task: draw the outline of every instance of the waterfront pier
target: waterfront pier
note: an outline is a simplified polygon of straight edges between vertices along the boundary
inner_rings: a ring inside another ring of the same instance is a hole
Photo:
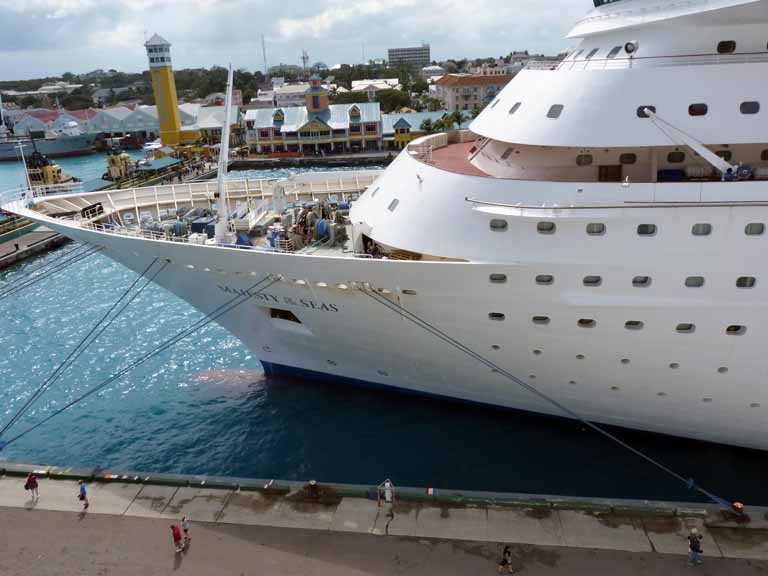
[[[320,499],[309,498],[305,484],[274,481],[268,489],[266,480],[124,473],[90,469],[53,468],[5,463],[0,483],[0,572],[15,574],[103,573],[116,574],[154,573],[221,574],[391,574],[406,567],[418,574],[465,574],[494,573],[503,544],[512,545],[514,572],[526,574],[685,574],[686,537],[693,526],[703,534],[706,574],[762,574],[768,567],[768,509],[748,506],[748,520],[724,514],[710,505],[570,498],[550,496],[437,491],[428,497],[424,489],[399,489],[392,516],[377,500],[375,486],[323,485]],[[185,515],[192,522],[190,549],[176,556],[172,550],[169,526]],[[24,476],[33,469],[40,479],[40,497],[37,503],[23,490]],[[78,479],[88,480],[90,507],[85,514],[76,496]]]

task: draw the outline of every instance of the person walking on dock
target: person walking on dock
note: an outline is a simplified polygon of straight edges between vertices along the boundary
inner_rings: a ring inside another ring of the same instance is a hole
[[[502,556],[497,568],[498,573],[500,574],[505,572],[509,573],[513,573],[512,560],[512,553],[510,545],[505,545],[503,549]]]
[[[186,516],[183,516],[181,520],[181,526],[184,536],[184,543],[185,545],[191,541],[191,537],[189,533],[189,522]]]
[[[89,501],[87,495],[87,490],[85,482],[81,479],[79,482],[79,488],[78,499],[83,502],[83,511],[87,510],[89,506]]]
[[[703,561],[699,559],[699,555],[703,553],[701,545],[702,535],[698,532],[697,528],[692,528],[688,537],[689,544],[688,565],[691,566],[701,564]]]
[[[35,502],[39,499],[38,486],[38,481],[37,477],[34,472],[30,472],[27,477],[26,482],[24,486],[25,490],[29,490],[31,492],[32,498]]]
[[[180,553],[183,549],[182,542],[182,538],[181,531],[178,525],[172,524],[171,526],[172,536],[176,553]]]

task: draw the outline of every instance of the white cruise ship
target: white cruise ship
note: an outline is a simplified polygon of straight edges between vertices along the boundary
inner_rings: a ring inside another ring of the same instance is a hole
[[[186,184],[104,193],[15,191],[4,196],[4,208],[39,221],[75,239],[104,247],[104,254],[139,272],[157,258],[169,263],[154,280],[207,314],[239,294],[251,297],[217,321],[251,348],[271,375],[285,372],[562,416],[561,406],[594,422],[768,450],[768,358],[763,347],[768,335],[768,232],[768,0],[595,0],[595,6],[572,30],[575,47],[561,63],[524,69],[477,117],[468,130],[415,139],[371,185],[369,175],[320,175],[281,182],[229,181],[225,192],[229,202],[264,200],[250,215],[250,228],[280,213],[283,227],[270,228],[271,246],[235,246],[224,209],[215,242],[187,232],[175,216],[190,208],[211,208],[219,202],[214,184]],[[347,213],[348,190],[361,189]],[[295,204],[310,197],[321,204],[302,208]]]

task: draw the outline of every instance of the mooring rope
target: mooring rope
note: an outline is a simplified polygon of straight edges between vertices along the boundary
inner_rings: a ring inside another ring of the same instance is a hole
[[[541,399],[554,406],[560,411],[621,446],[671,476],[682,482],[690,489],[694,489],[716,503],[730,509],[731,505],[728,501],[706,490],[697,484],[694,479],[685,477],[609,432],[600,426],[586,419],[576,412],[550,396],[532,386],[450,336],[400,305],[394,303],[375,290],[367,290],[361,287],[359,290],[375,301],[430,333],[458,350],[490,368],[497,373],[518,385]]]

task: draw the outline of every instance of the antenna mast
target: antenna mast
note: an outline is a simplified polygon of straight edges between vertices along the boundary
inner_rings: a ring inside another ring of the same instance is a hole
[[[215,240],[217,244],[230,244],[229,215],[229,206],[228,202],[226,177],[227,173],[229,156],[229,147],[231,124],[230,120],[231,116],[233,81],[233,70],[230,62],[229,68],[225,102],[224,118],[218,166],[217,181],[218,202],[219,206],[215,228]]]
[[[261,33],[261,40],[263,60],[264,69],[264,73],[265,79],[268,75],[268,68],[266,50],[265,41],[265,37],[263,33]]]
[[[305,79],[307,75],[307,66],[309,59],[309,55],[307,51],[306,50],[302,50],[302,54],[301,59],[303,66],[303,72]]]

